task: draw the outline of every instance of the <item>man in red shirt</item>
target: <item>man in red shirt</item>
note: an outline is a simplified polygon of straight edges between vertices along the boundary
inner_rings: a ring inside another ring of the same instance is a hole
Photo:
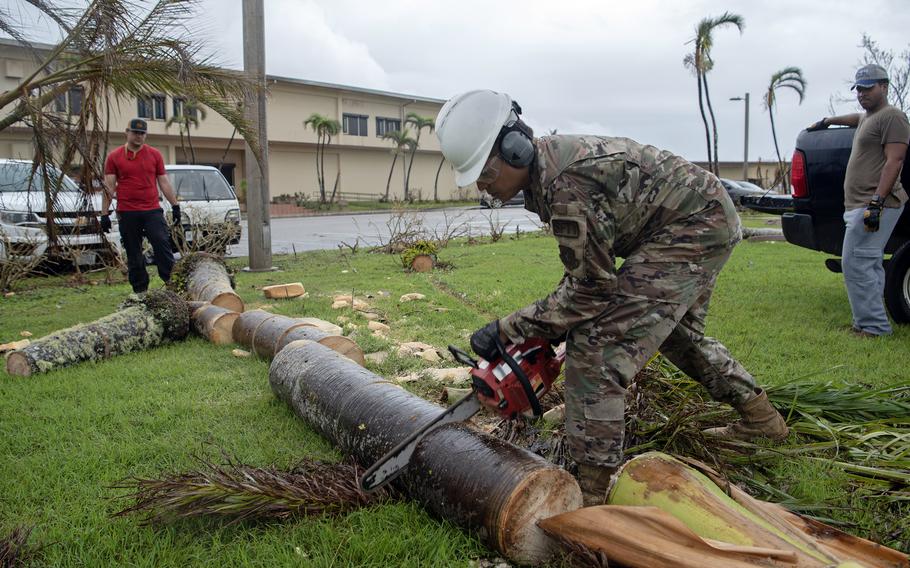
[[[147,122],[137,118],[131,120],[126,131],[127,144],[114,150],[108,155],[105,165],[105,190],[102,200],[101,228],[107,233],[111,228],[109,209],[112,199],[116,197],[119,228],[127,258],[128,278],[134,292],[140,294],[148,291],[149,279],[142,250],[142,237],[148,238],[153,250],[159,275],[164,282],[168,283],[174,263],[170,234],[158,197],[158,187],[171,205],[174,226],[180,229],[180,209],[175,192],[166,174],[161,152],[146,144]]]

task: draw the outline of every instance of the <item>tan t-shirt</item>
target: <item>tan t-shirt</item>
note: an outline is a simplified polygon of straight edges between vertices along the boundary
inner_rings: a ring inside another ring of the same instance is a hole
[[[910,124],[906,115],[896,107],[888,105],[873,114],[862,114],[853,141],[851,153],[847,167],[844,185],[845,209],[850,210],[866,207],[876,191],[885,162],[884,145],[890,143],[910,144]],[[908,195],[902,186],[899,174],[896,182],[885,202],[885,206],[895,208],[908,201]]]

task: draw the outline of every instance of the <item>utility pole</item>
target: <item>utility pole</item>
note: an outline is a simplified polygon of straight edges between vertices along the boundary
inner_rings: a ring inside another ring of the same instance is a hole
[[[246,199],[247,203],[249,258],[249,266],[244,270],[253,271],[264,271],[273,270],[271,247],[268,171],[268,141],[266,125],[266,95],[263,0],[243,0],[244,71],[253,77],[257,88],[245,101],[245,113],[247,119],[258,134],[258,143],[261,155],[258,161],[248,144],[245,153],[245,175],[247,183]]]
[[[750,95],[747,91],[744,97],[734,97],[729,99],[733,101],[744,101],[745,109],[744,147],[743,172],[742,176],[744,181],[748,181],[748,155],[749,133],[749,105]]]

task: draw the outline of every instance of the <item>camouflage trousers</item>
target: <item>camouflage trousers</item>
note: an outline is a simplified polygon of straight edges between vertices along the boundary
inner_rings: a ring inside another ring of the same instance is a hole
[[[618,291],[610,298],[606,309],[595,318],[571,330],[567,338],[566,387],[566,429],[570,454],[576,462],[590,465],[615,466],[622,462],[626,389],[637,373],[658,350],[681,370],[702,384],[714,399],[736,405],[754,396],[755,381],[720,342],[704,335],[706,312],[717,276],[740,238],[739,220],[730,203],[715,202],[708,212],[667,228],[664,233],[645,242],[627,258],[617,273]]]

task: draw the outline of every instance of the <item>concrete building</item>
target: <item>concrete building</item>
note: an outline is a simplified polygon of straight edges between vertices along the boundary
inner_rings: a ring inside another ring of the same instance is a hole
[[[269,138],[270,196],[304,194],[311,200],[319,196],[315,164],[317,135],[303,123],[314,112],[342,123],[342,132],[332,139],[325,152],[326,191],[330,194],[338,175],[338,190],[347,199],[376,199],[384,195],[390,182],[390,199],[403,199],[406,160],[399,156],[389,181],[393,157],[393,143],[380,137],[384,132],[407,128],[413,138],[417,133],[405,124],[406,115],[412,112],[427,118],[435,118],[445,100],[284,77],[268,76],[267,130]],[[124,129],[129,119],[137,116],[147,119],[149,126],[148,143],[161,151],[167,163],[189,163],[190,152],[186,142],[182,143],[178,125],[167,126],[168,119],[181,112],[182,100],[150,92],[146,97],[121,100],[113,106],[110,121],[110,147],[125,143]],[[231,142],[233,127],[209,109],[197,128],[192,128],[190,135],[198,164],[219,165],[231,184],[242,194],[245,173],[244,154],[245,143],[239,136]],[[409,185],[412,196],[432,200],[441,156],[436,136],[424,128],[411,172]],[[0,92],[13,88],[37,67],[33,54],[15,41],[0,39]],[[0,158],[30,159],[33,155],[32,130],[20,122],[0,133]],[[453,169],[445,162],[439,174],[438,198],[442,200],[476,198],[476,189],[460,190],[455,186]],[[51,104],[55,113],[80,112],[83,93],[77,87]]]

